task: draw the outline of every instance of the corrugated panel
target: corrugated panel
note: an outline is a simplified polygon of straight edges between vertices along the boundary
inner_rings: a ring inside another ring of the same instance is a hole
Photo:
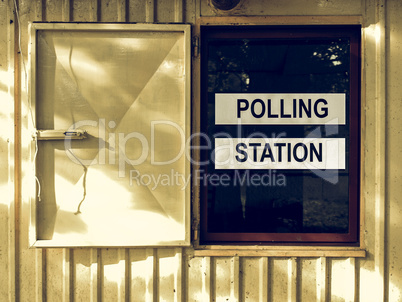
[[[94,249],[72,249],[73,257],[73,264],[70,273],[73,277],[68,279],[72,281],[69,287],[73,289],[72,298],[73,301],[98,301],[98,289],[100,286],[98,275],[100,274],[100,267],[99,262],[100,254],[100,250]]]
[[[355,258],[349,258],[347,259],[331,259],[331,277],[330,281],[331,297],[330,295],[331,301],[355,301],[356,293],[355,289],[356,285],[355,274],[356,276],[355,267]]]
[[[402,174],[401,165],[395,164],[399,162],[402,156],[402,139],[397,139],[386,148],[388,153],[389,181],[386,189],[390,203],[389,218],[389,242],[392,243],[388,246],[387,255],[389,262],[389,301],[402,301],[402,267],[401,262],[402,244],[401,239],[402,227],[401,223],[402,205],[401,201],[402,191]],[[400,138],[401,130],[401,117],[402,107],[400,85],[402,81],[402,67],[400,58],[392,62],[388,75],[388,80],[391,87],[388,96],[392,105],[386,107],[387,113],[387,132]],[[402,42],[402,33],[396,28],[402,29],[402,21],[400,17],[401,5],[401,1],[390,1],[387,5],[386,15],[390,17],[386,24],[394,24],[390,31],[390,52],[389,54],[391,58],[398,58],[401,52]]]
[[[154,301],[154,293],[156,289],[156,258],[156,250],[152,249],[131,249],[129,253],[130,273],[130,294],[129,296],[132,301]]]
[[[46,254],[39,250],[28,249],[29,223],[29,201],[26,195],[27,191],[21,190],[18,198],[20,199],[16,205],[16,226],[17,230],[16,239],[17,243],[16,258],[15,264],[16,268],[16,278],[15,282],[16,290],[15,295],[17,301],[30,301],[34,300],[41,301],[46,299]],[[22,62],[28,63],[28,34],[27,23],[30,21],[42,21],[43,13],[42,5],[41,1],[19,1],[18,3],[20,22],[21,48],[21,52],[23,60],[18,68],[20,72],[19,83],[15,83],[21,87],[21,94],[20,96],[22,107],[27,108],[27,95],[26,86],[24,82],[27,77]],[[16,140],[16,144],[28,144],[26,140],[30,135],[28,132],[28,123],[33,123],[29,118],[28,111],[21,109],[19,113],[21,114],[21,136],[20,141]],[[21,154],[16,156],[21,158],[21,170],[29,172],[32,168],[28,164],[30,159],[29,154],[22,149]],[[28,179],[21,177],[21,187],[25,189]]]
[[[191,258],[183,257],[182,249],[82,249],[70,250],[64,249],[46,250],[46,258],[43,270],[44,276],[42,297],[50,301],[69,301],[73,300],[84,301],[156,301],[223,301],[327,301],[327,296],[332,301],[355,301],[355,274],[354,259],[330,259],[333,263],[331,275],[327,276],[322,266],[323,259],[319,258],[300,259],[294,258],[285,259],[281,258],[213,257],[201,257]],[[329,278],[331,284],[326,284]]]
[[[211,273],[211,257],[196,257],[194,258],[188,258],[186,264],[185,264],[187,272],[186,276],[187,276],[186,284],[187,294],[188,301],[211,301],[213,295],[212,290],[211,279],[214,279]]]
[[[7,198],[13,190],[12,163],[12,146],[3,141],[12,134],[13,122],[3,116],[12,113],[12,109],[1,106],[1,122],[6,124],[7,134],[1,132],[0,159],[0,195],[0,301],[8,301],[160,301],[336,301],[381,301],[385,295],[391,301],[399,301],[401,296],[400,244],[392,243],[388,257],[392,265],[387,270],[391,275],[384,280],[384,248],[381,244],[385,237],[382,227],[381,207],[374,210],[378,203],[375,188],[377,167],[373,164],[367,164],[365,180],[366,191],[366,242],[369,255],[367,259],[357,260],[350,258],[335,259],[319,258],[217,257],[188,257],[182,249],[46,249],[28,249],[28,221],[29,206],[25,197],[17,206],[17,218],[14,227],[14,204],[11,198]],[[60,1],[42,0],[19,0],[22,52],[27,63],[27,21],[38,21],[167,22],[194,21],[201,6],[199,1],[191,1],[89,0]],[[14,93],[12,76],[13,58],[9,51],[14,49],[13,27],[8,20],[15,20],[12,14],[14,2],[0,1],[0,92],[2,101]],[[375,27],[370,25],[377,23],[377,8],[385,3],[381,1],[369,0],[362,2],[367,24],[365,57],[369,62],[376,62],[376,55],[384,55],[375,45]],[[376,99],[383,91],[369,85],[366,98],[366,131],[377,134],[366,138],[366,150],[373,150],[380,144],[375,138],[382,134],[381,126],[371,122],[376,120]],[[338,13],[351,13],[342,5],[348,3],[354,7],[352,13],[359,13],[357,5],[349,1],[316,1],[317,7],[310,2],[306,9],[312,10],[309,14],[328,13],[331,5],[338,7],[334,11]],[[21,65],[20,84],[22,88],[22,124],[25,129],[29,123],[23,69]],[[392,214],[392,240],[400,238],[400,212],[395,210]],[[376,75],[375,67],[366,66],[366,83],[376,83],[376,78],[385,76],[380,69]],[[388,13],[395,19],[401,10],[396,1],[390,1],[394,7]],[[265,14],[263,2],[258,2],[249,11]],[[281,14],[286,14],[286,5],[299,2],[283,1],[284,9],[274,6]],[[399,185],[394,182],[391,187],[393,194],[400,192]],[[244,1],[242,10],[252,5],[252,1]],[[28,161],[27,150],[22,150],[23,161]],[[395,127],[398,118],[390,113],[395,120],[390,126]],[[210,13],[205,0],[202,9]],[[399,95],[400,90],[394,90],[392,96]],[[16,246],[14,242],[14,233],[17,229]],[[396,53],[398,49],[396,45],[391,49]],[[394,207],[398,210],[396,198]],[[17,277],[14,281],[14,270]]]
[[[243,297],[244,301],[267,301],[268,297],[268,281],[269,279],[268,258],[264,257],[260,258],[256,257],[257,258],[241,258],[241,265],[240,265],[242,280],[242,289]]]
[[[101,253],[100,262],[99,264],[101,267],[100,285],[101,289],[101,297],[106,301],[124,301],[126,294],[126,288],[125,283],[127,278],[126,265],[126,253],[124,249],[103,249],[99,252]]]
[[[45,287],[45,295],[48,301],[69,301],[70,295],[70,288],[72,272],[70,270],[71,265],[73,261],[71,257],[72,251],[65,249],[47,249],[44,254],[45,256],[43,260],[45,263],[45,267],[43,271],[44,276],[43,281]]]
[[[13,163],[14,147],[13,95],[14,93],[14,59],[13,55],[14,47],[14,18],[12,14],[12,9],[7,2],[1,2],[0,5],[0,101],[1,105],[0,110],[0,285],[0,301],[11,301],[14,299],[15,273],[15,268],[13,264],[15,257],[15,241],[14,204],[14,167]]]

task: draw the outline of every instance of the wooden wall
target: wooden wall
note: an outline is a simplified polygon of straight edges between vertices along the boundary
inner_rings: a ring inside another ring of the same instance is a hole
[[[341,0],[242,0],[238,9],[222,14],[211,8],[208,0],[16,0],[19,14],[19,23],[15,13],[15,1],[1,0],[0,5],[0,267],[0,301],[275,301],[402,301],[402,188],[401,144],[402,46],[402,4],[397,0],[363,0],[359,1]],[[28,249],[29,223],[29,204],[26,189],[30,171],[28,171],[30,134],[27,130],[30,117],[27,95],[28,33],[28,21],[121,22],[184,22],[194,24],[199,17],[236,15],[285,16],[281,20],[292,20],[292,16],[316,16],[309,19],[316,23],[320,16],[359,16],[363,27],[362,137],[363,141],[362,163],[363,233],[367,254],[365,258],[319,256],[309,257],[261,256],[256,253],[251,256],[226,256],[194,254],[192,248],[152,248],[130,249],[118,248]]]

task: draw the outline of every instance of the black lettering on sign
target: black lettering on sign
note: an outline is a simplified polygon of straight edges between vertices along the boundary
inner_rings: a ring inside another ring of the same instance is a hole
[[[241,117],[241,113],[239,112],[243,111],[246,111],[249,107],[249,103],[247,99],[237,99],[237,118],[239,118]],[[242,105],[243,103],[243,107]]]
[[[291,114],[285,114],[284,111],[285,104],[284,103],[284,99],[281,99],[280,102],[281,118],[291,118]]]
[[[264,115],[265,111],[265,106],[264,102],[260,99],[256,99],[252,101],[251,106],[251,112],[254,118],[260,118]],[[256,113],[255,108],[256,103],[262,104],[261,105],[261,112],[258,114]]]
[[[324,118],[328,116],[328,104],[327,100],[320,98],[314,101],[311,98],[306,100],[295,98],[287,102],[292,102],[292,106],[289,106],[288,111],[286,111],[286,100],[282,98],[279,101],[279,112],[273,112],[273,104],[272,99],[267,99],[266,102],[261,99],[254,99],[251,103],[246,99],[237,99],[237,118],[241,118],[242,113],[249,110],[252,116],[257,119],[264,117],[265,113],[267,118],[304,118],[302,117],[312,118],[313,114],[319,118]]]
[[[262,143],[253,143],[238,143],[236,146],[237,155],[235,157],[238,162],[243,162],[247,161],[250,155],[252,162],[265,162],[267,158],[271,162],[283,162],[287,153],[287,162],[291,162],[295,161],[300,163],[308,160],[313,163],[316,159],[319,163],[323,161],[323,150],[322,143],[318,143],[318,147],[313,143],[306,144],[302,142],[297,143],[293,145],[291,142],[284,143],[274,143],[272,148],[269,143],[264,143],[264,148],[260,151]],[[252,155],[247,152],[249,146],[252,150]],[[273,146],[275,151],[277,151],[277,157],[276,159],[273,150]],[[284,155],[283,152],[287,152]]]
[[[306,145],[303,143],[298,143],[294,146],[293,151],[293,155],[294,159],[298,162],[303,162],[307,159],[308,153],[308,151]],[[298,157],[297,152],[298,147],[302,147],[303,151],[303,155],[302,157]]]
[[[237,154],[235,157],[238,162],[243,162],[247,161],[248,157],[247,151],[240,149],[241,148],[247,149],[247,145],[244,143],[240,143],[236,145],[236,151],[244,156],[242,157],[244,158],[240,158]]]
[[[263,162],[265,158],[269,157],[268,158],[272,161],[270,162],[275,162],[274,156],[273,156],[271,148],[269,144],[270,143],[266,143],[262,154],[261,157],[260,162]]]
[[[268,118],[278,118],[278,114],[272,114],[271,111],[271,99],[268,99],[267,102],[267,106],[268,108],[267,112]]]
[[[296,108],[297,104],[297,99],[293,99],[293,118],[296,118],[297,108],[296,110],[297,106]]]
[[[281,162],[282,162],[282,147],[285,147],[286,145],[286,143],[275,143],[274,146],[277,147],[278,147],[278,161]]]
[[[256,162],[257,160],[257,147],[261,146],[261,144],[259,143],[249,143],[249,146],[253,147],[253,161]]]
[[[322,118],[327,117],[328,115],[328,108],[326,107],[321,107],[321,111],[319,114],[318,109],[318,104],[320,103],[324,103],[322,104],[326,105],[328,104],[326,100],[321,98],[321,99],[316,100],[315,104],[314,105],[314,112],[317,117]]]
[[[318,151],[313,143],[310,143],[310,162],[313,162],[314,158],[313,157],[313,152],[317,158],[319,162],[322,162],[322,143],[319,143],[319,149]]]
[[[310,117],[311,119],[311,99],[308,99],[308,103],[307,107],[306,105],[303,100],[304,99],[299,99],[299,118],[302,118],[302,111],[303,109],[309,119]]]

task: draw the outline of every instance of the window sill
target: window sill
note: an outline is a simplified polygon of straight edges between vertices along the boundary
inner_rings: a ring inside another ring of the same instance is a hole
[[[255,246],[215,246],[208,245],[206,246],[201,246],[195,247],[191,254],[196,257],[222,256],[261,257],[355,257],[362,258],[366,257],[366,250],[360,247],[333,247],[311,246],[271,246],[267,247]]]

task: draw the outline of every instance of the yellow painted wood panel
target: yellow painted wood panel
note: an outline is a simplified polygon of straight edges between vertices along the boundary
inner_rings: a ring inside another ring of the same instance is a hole
[[[275,259],[270,259],[270,300],[286,301],[290,301],[290,296],[289,288],[292,284],[289,284],[289,271],[290,259],[282,259],[279,258]]]
[[[126,249],[101,249],[101,258],[100,262],[101,268],[101,283],[97,286],[101,286],[101,298],[105,301],[125,301],[126,289]]]
[[[71,14],[73,21],[78,22],[96,22],[98,19],[98,1],[96,0],[74,0],[72,5],[72,9]]]
[[[402,21],[400,17],[402,9],[402,3],[396,0],[386,1],[386,14],[388,18],[387,24],[389,31],[386,42],[389,47],[389,58],[388,63],[389,68],[386,75],[388,87],[386,113],[387,119],[386,130],[388,141],[386,149],[387,188],[386,186],[387,197],[389,204],[389,218],[388,229],[389,233],[387,249],[389,282],[388,295],[390,301],[402,301],[402,242],[401,238],[402,230],[402,167],[400,160],[402,156],[402,142],[401,138],[402,130],[402,106],[401,95],[402,69],[402,63],[400,58],[402,43]]]
[[[239,273],[240,257],[215,257],[213,263],[214,269],[212,272],[214,275],[214,284],[213,282],[215,301],[238,301],[240,298],[240,290],[239,285],[240,279]]]
[[[72,259],[70,256],[71,252],[69,249],[47,249],[45,254],[46,256],[45,262],[46,266],[43,273],[46,277],[45,281],[44,286],[46,286],[46,297],[48,301],[70,301],[70,280],[72,272],[70,271],[70,267]]]
[[[73,301],[88,301],[92,302],[98,300],[98,289],[101,285],[98,285],[98,271],[100,268],[98,261],[98,249],[89,249],[74,249],[70,251],[73,253],[73,272],[71,272],[73,275],[73,283],[69,285],[73,287]]]
[[[177,302],[181,300],[183,288],[182,287],[182,271],[183,263],[182,261],[183,257],[182,253],[182,249],[178,248],[168,248],[166,249],[158,249],[157,254],[157,270],[156,274],[157,280],[157,288],[155,292],[161,301],[173,301]]]
[[[146,20],[146,13],[147,1],[137,0],[128,0],[129,20],[129,22],[145,22]]]
[[[264,257],[259,258],[257,257],[249,258],[243,257],[245,258],[241,258],[241,265],[240,269],[241,281],[241,287],[242,297],[244,301],[268,301],[268,258]]]
[[[47,21],[50,21],[65,20],[65,17],[66,13],[69,14],[65,10],[65,1],[59,0],[60,1],[50,0],[45,0],[43,3],[43,7],[44,9],[42,10],[44,14],[43,18]]]
[[[31,250],[27,247],[29,208],[26,198],[18,201],[22,212],[16,223],[19,228],[16,258],[13,253],[13,230],[12,201],[4,198],[3,192],[13,190],[12,185],[5,190],[4,186],[9,178],[4,175],[13,165],[4,141],[0,141],[0,186],[1,192],[0,213],[0,301],[14,301],[14,295],[21,301],[64,301],[73,295],[75,301],[98,301],[103,297],[105,301],[120,301],[130,297],[132,301],[203,301],[238,299],[245,301],[291,301],[295,299],[303,301],[382,301],[382,292],[375,290],[383,284],[389,301],[400,301],[402,288],[401,257],[401,202],[400,169],[398,162],[400,155],[400,77],[400,45],[402,40],[399,21],[402,9],[398,0],[386,1],[389,56],[385,61],[387,65],[387,100],[377,98],[385,91],[376,92],[375,84],[380,76],[376,70],[376,56],[381,55],[376,47],[376,9],[381,1],[284,1],[280,2],[244,0],[238,12],[262,15],[277,14],[354,15],[363,14],[365,21],[364,62],[364,102],[362,112],[365,116],[364,129],[365,181],[365,242],[369,253],[366,259],[344,259],[308,258],[278,259],[262,257],[183,257],[182,250],[170,249],[49,249],[43,254],[40,249]],[[22,50],[27,64],[27,21],[63,21],[98,21],[98,13],[103,22],[124,20],[128,6],[129,22],[173,22],[181,14],[169,6],[181,7],[178,1],[148,1],[130,0],[128,4],[124,1],[85,1],[19,0],[21,20]],[[379,240],[385,240],[378,230],[379,218],[374,210],[379,199],[375,196],[376,167],[373,159],[377,144],[375,135],[378,116],[376,104],[386,101],[387,127],[386,137],[387,143],[387,203],[389,215],[386,219],[389,243],[384,247],[377,245]],[[0,9],[0,93],[8,93],[14,81],[3,83],[5,78],[9,81],[13,55],[6,55],[8,49],[14,49],[13,37],[6,36],[11,30],[8,19],[13,19],[13,1],[1,1]],[[189,1],[183,1],[184,20],[195,22],[195,12],[202,8],[203,15],[215,15],[206,1]],[[20,70],[23,127],[28,127],[28,115],[23,68],[21,61]],[[388,261],[385,282],[380,270],[381,259],[386,252]],[[1,106],[0,111],[1,121],[12,109]],[[17,292],[13,293],[13,273],[15,267]],[[25,144],[22,151],[23,161],[29,158]]]
[[[355,258],[349,258],[347,259],[331,259],[331,274],[330,278],[331,282],[330,284],[331,292],[331,301],[355,301],[355,288],[356,284],[355,275]]]
[[[131,301],[151,302],[154,298],[154,294],[156,277],[156,249],[146,248],[148,249],[133,249],[129,250],[130,272],[130,297]]]
[[[14,78],[13,67],[14,69],[14,25],[15,19],[12,13],[12,9],[7,2],[1,2],[0,7],[0,97],[2,106],[0,110],[0,286],[0,300],[5,301],[13,301],[15,298],[15,268],[14,264],[15,254],[15,230],[14,209],[15,205],[14,200],[14,166],[13,162],[14,146],[14,123],[13,118],[14,112],[13,108]]]
[[[32,123],[28,101],[27,89],[28,69],[28,46],[29,40],[28,21],[41,21],[43,16],[42,8],[39,1],[22,1],[18,1],[19,13],[19,17],[20,53],[14,54],[19,57],[19,66],[16,71],[19,75],[19,80],[17,84],[20,91],[19,100],[21,108],[19,109],[20,122],[18,131],[20,133],[16,139],[16,144],[21,144],[20,154],[16,156],[20,161],[22,172],[18,181],[21,185],[21,190],[18,195],[16,215],[16,237],[18,249],[15,262],[16,270],[16,299],[20,301],[40,301],[46,298],[47,291],[46,284],[46,265],[45,255],[42,250],[28,249],[28,243],[30,220],[30,213],[29,194],[33,181],[30,176],[32,169],[30,162],[30,155],[27,147],[31,139],[31,134],[28,129],[28,123]]]
[[[300,267],[301,271],[300,275],[301,291],[301,301],[319,301],[319,296],[317,284],[323,281],[320,278],[320,274],[318,273],[320,268],[319,263],[320,258],[306,258],[304,259],[300,259]]]
[[[187,297],[188,301],[196,302],[209,301],[211,300],[211,278],[213,277],[211,274],[211,257],[192,257],[187,259],[187,261],[184,265],[187,269],[187,278],[186,282],[187,286]]]
[[[156,8],[155,10],[156,14],[156,18],[155,22],[161,23],[168,22],[182,22],[183,17],[182,19],[183,10],[182,12],[183,2],[185,0],[159,0],[156,4]]]
[[[126,2],[123,0],[112,0],[110,1],[101,1],[100,4],[100,17],[103,23],[104,22],[126,22]]]

